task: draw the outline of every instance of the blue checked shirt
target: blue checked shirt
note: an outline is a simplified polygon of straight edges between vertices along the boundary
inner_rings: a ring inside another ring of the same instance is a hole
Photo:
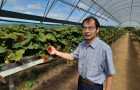
[[[95,83],[102,84],[103,84],[104,80],[106,79],[106,75],[111,75],[115,74],[115,71],[113,63],[112,51],[109,45],[108,45],[97,37],[94,42],[90,45],[87,45],[85,40],[79,44],[79,45],[74,52],[71,53],[72,56],[76,59],[78,59],[78,69],[79,73],[82,77],[91,81]]]

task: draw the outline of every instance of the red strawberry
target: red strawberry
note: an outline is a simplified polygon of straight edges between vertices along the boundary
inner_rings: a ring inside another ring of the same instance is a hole
[[[21,38],[21,41],[24,41],[25,39],[26,38]]]
[[[19,38],[18,42],[22,42],[21,38],[20,40]]]
[[[50,52],[52,52],[52,50],[51,46],[48,46],[47,50]]]
[[[25,40],[25,38],[20,37],[18,41],[21,42]]]
[[[47,62],[47,56],[44,56],[43,58],[44,62]]]

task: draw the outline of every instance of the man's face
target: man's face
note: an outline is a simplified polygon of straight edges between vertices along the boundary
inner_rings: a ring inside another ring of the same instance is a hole
[[[86,20],[83,24],[83,35],[86,40],[91,40],[95,39],[97,32],[98,34],[99,28],[96,28],[95,22],[92,18],[91,20],[87,21]]]

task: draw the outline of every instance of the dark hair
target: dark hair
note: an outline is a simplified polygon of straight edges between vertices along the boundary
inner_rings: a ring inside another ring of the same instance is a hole
[[[99,22],[98,21],[95,17],[92,16],[88,16],[90,17],[85,18],[82,23],[82,27],[83,27],[83,23],[86,21],[88,21],[92,19],[95,20],[96,29],[97,28],[101,27],[100,26]]]

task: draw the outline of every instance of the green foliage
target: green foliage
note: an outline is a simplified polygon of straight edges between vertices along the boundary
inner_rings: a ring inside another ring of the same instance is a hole
[[[25,82],[25,88],[30,88],[34,85],[35,81],[33,80],[31,81],[29,81]]]
[[[129,31],[134,30],[136,29],[133,27],[125,27],[124,29]]]
[[[131,33],[129,34],[133,36],[132,39],[134,41],[138,41],[140,44],[140,29],[136,29],[138,30],[132,30],[128,33]]]
[[[6,52],[6,48],[1,46],[0,47],[0,53],[5,53]]]
[[[19,50],[16,51],[14,56],[12,56],[12,59],[16,61],[19,61],[22,57],[23,53],[24,55],[25,50],[23,49]]]
[[[56,50],[59,50],[65,52],[70,52],[74,50],[77,46],[83,39],[82,32],[81,28],[75,27],[62,27],[48,28],[36,26],[30,27],[26,27],[25,25],[21,25],[17,26],[9,25],[11,26],[5,26],[0,28],[0,57],[1,55],[3,62],[4,60],[13,61],[18,61],[22,60],[22,57],[27,56],[33,56],[39,58],[46,55],[46,56],[50,56],[49,55],[46,50],[47,46],[52,45],[58,49]],[[109,43],[115,39],[121,36],[125,33],[126,33],[126,30],[119,30],[115,28],[111,28],[111,27],[109,28],[101,29],[98,35],[99,35],[100,38],[106,42]]]
[[[40,27],[39,26],[27,27],[25,25],[21,25],[17,26],[9,25],[11,26],[5,26],[0,28],[0,53],[2,54],[0,54],[3,58],[2,59],[10,61],[18,61],[22,60],[22,57],[27,56],[25,55],[37,57],[41,57],[46,55],[49,56],[49,55],[46,50],[46,47],[50,45],[56,46],[55,47],[59,50],[60,50],[64,51],[67,47],[69,52],[71,49],[75,49],[75,48],[82,39],[83,38],[79,38],[79,36],[82,36],[80,32],[79,31],[80,29],[73,27],[50,28]],[[70,42],[71,44],[73,43],[75,45],[70,45]],[[74,39],[71,41],[72,38],[76,38]],[[7,57],[10,56],[10,58]],[[68,46],[72,46],[70,47]]]
[[[45,36],[47,38],[45,39],[51,40],[55,42],[57,41],[54,35],[53,35],[49,33]]]
[[[128,30],[124,30],[115,28],[105,28],[107,29],[102,29],[100,30],[98,35],[99,35],[100,38],[104,41],[109,44],[113,41],[125,34],[127,31]]]

